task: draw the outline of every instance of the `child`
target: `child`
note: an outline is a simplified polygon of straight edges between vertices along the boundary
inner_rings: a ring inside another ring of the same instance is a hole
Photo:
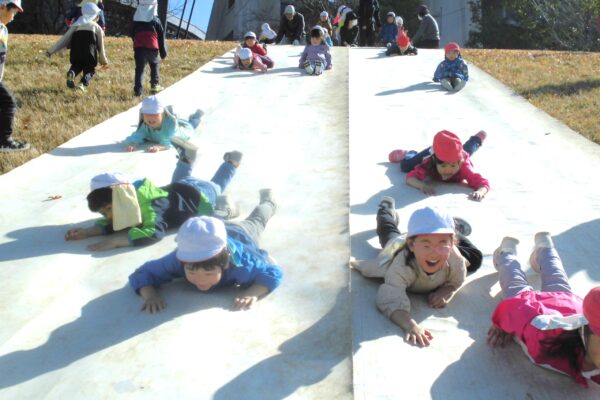
[[[499,275],[499,282],[505,299],[498,304],[492,316],[492,324],[488,332],[488,343],[492,346],[503,346],[513,339],[518,342],[533,362],[539,365],[571,376],[579,384],[587,388],[589,379],[600,385],[600,285],[590,290],[583,300],[572,292],[559,255],[548,232],[540,232],[535,235],[535,247],[530,257],[530,263],[533,270],[541,274],[542,286],[541,291],[535,291],[528,283],[525,275],[516,257],[518,240],[510,237],[505,237],[493,257],[494,265]]]
[[[390,47],[396,42],[399,28],[396,21],[396,16],[393,11],[388,12],[386,17],[386,21],[380,31],[379,36],[379,41],[385,45],[386,49]]]
[[[30,148],[30,144],[24,141],[17,140],[12,137],[14,126],[14,118],[17,108],[16,100],[12,94],[4,84],[2,80],[4,72],[4,67],[6,60],[8,48],[8,31],[6,25],[12,21],[15,15],[19,12],[23,12],[21,5],[21,0],[0,0],[0,153],[23,151]]]
[[[333,27],[329,18],[329,15],[327,11],[322,11],[320,14],[319,21],[318,19],[317,25],[321,26],[325,31],[325,42],[329,47],[333,47],[333,42],[331,37],[333,33]]]
[[[340,5],[342,6],[338,7],[337,14],[333,22],[333,26],[335,30],[335,33],[337,44],[341,46],[342,44],[340,33],[341,30],[345,24],[346,20],[347,13],[353,12],[351,8],[345,5]]]
[[[358,17],[352,10],[345,15],[344,23],[341,27],[339,31],[340,39],[340,46],[355,47],[358,45],[359,28],[358,25]]]
[[[105,32],[106,30],[105,20],[103,11],[104,7],[102,0],[82,0],[80,3],[76,4],[68,10],[65,16],[65,23],[69,28],[78,18],[82,16],[82,7],[87,3],[92,3],[97,5],[100,10],[97,23]]]
[[[153,153],[171,148],[171,143],[186,143],[185,146],[197,149],[192,143],[188,143],[198,125],[203,114],[201,110],[198,110],[189,117],[189,122],[179,118],[173,113],[171,106],[164,107],[161,101],[155,96],[148,96],[143,100],[140,112],[140,121],[137,130],[124,140],[126,144],[129,152],[135,151],[136,147],[141,145],[145,142],[152,142],[158,144],[148,147],[147,152]]]
[[[239,45],[234,55],[234,63],[233,67],[242,70],[254,70],[262,72],[267,72],[268,68],[266,64],[264,64],[259,56],[254,54],[249,48],[242,48]]]
[[[159,83],[160,79],[159,74],[160,60],[167,58],[167,51],[165,43],[163,26],[157,15],[157,0],[139,0],[139,4],[134,15],[131,36],[133,40],[135,67],[134,96],[143,96],[143,80],[145,67],[148,63],[150,67],[150,82],[151,86],[150,93],[155,94],[165,89]]]
[[[251,308],[257,301],[277,288],[282,280],[282,271],[258,244],[259,238],[276,208],[270,189],[262,189],[260,193],[260,203],[247,219],[236,224],[225,224],[220,220],[206,216],[190,218],[180,228],[176,237],[177,249],[162,258],[145,263],[129,276],[129,284],[143,299],[142,311],[153,313],[159,312],[165,308],[166,304],[157,291],[158,286],[183,277],[201,291],[206,292],[225,287],[240,286],[245,290],[234,298],[233,308],[239,310]]]
[[[419,153],[415,151],[395,150],[389,154],[389,161],[394,162],[400,162],[402,171],[407,172],[406,181],[408,185],[418,189],[429,195],[436,194],[433,186],[425,182],[427,178],[449,182],[466,182],[474,191],[469,194],[469,198],[476,201],[481,201],[490,190],[489,182],[479,174],[474,172],[470,156],[474,154],[486,139],[487,135],[485,131],[480,131],[469,139],[463,146],[458,137],[453,133],[445,130],[439,132],[434,136],[433,145]]]
[[[275,43],[275,40],[277,36],[277,33],[272,29],[271,29],[269,24],[267,23],[263,23],[261,27],[261,34],[259,38],[259,42],[262,44],[266,45],[267,44],[271,44]]]
[[[104,217],[88,228],[77,228],[69,230],[65,236],[65,240],[78,240],[100,235],[108,235],[130,227],[127,237],[116,235],[106,240],[87,246],[90,251],[102,251],[120,247],[141,246],[154,243],[162,239],[168,228],[178,227],[187,219],[196,215],[215,215],[227,219],[237,217],[237,211],[229,204],[226,196],[220,196],[235,175],[243,154],[237,151],[225,153],[223,162],[210,182],[197,179],[191,176],[196,154],[194,150],[175,145],[180,157],[169,185],[161,188],[157,187],[147,178],[131,182],[119,173],[106,173],[95,176],[91,182],[91,190],[87,197],[89,209],[93,212],[99,212]]]
[[[394,43],[389,46],[386,51],[386,56],[390,56],[395,54],[402,55],[417,55],[418,51],[415,47],[411,45],[411,42],[404,29],[400,29],[397,39],[397,43]]]
[[[311,30],[310,35],[311,44],[305,46],[305,48],[299,60],[299,68],[304,68],[309,75],[321,75],[323,71],[332,69],[332,59],[329,46],[324,43],[325,33],[324,29],[317,25]]]
[[[461,56],[459,44],[454,43],[450,43],[445,46],[445,60],[440,63],[435,71],[433,81],[436,82],[441,82],[442,87],[450,92],[459,92],[465,85],[469,78],[468,69],[467,65]]]
[[[410,315],[411,304],[406,292],[421,293],[428,293],[428,304],[434,308],[442,308],[446,306],[464,282],[467,271],[466,267],[467,261],[461,254],[455,243],[455,225],[453,219],[442,211],[427,207],[415,211],[409,219],[407,234],[402,236],[397,226],[398,220],[393,199],[385,196],[380,203],[377,218],[377,232],[383,249],[376,260],[351,261],[351,266],[367,277],[377,277],[384,278],[384,282],[379,288],[376,301],[378,309],[405,331],[407,342],[421,346],[428,346],[433,337],[429,330],[419,325]]]
[[[70,58],[71,66],[67,73],[67,88],[75,88],[74,80],[81,71],[83,74],[78,89],[85,92],[95,74],[95,69],[99,61],[105,70],[108,69],[108,61],[106,57],[104,46],[104,33],[101,27],[96,23],[100,10],[94,3],[85,3],[82,8],[82,16],[77,19],[71,26],[67,32],[47,52],[48,57],[65,48],[70,48]]]
[[[267,56],[267,50],[260,45],[257,41],[256,34],[250,31],[245,34],[244,39],[242,46],[244,48],[249,48],[252,52],[254,56],[258,56],[263,64],[265,64],[269,68],[273,68],[274,64],[273,60]]]

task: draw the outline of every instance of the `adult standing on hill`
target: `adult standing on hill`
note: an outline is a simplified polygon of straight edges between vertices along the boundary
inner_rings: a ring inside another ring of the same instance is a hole
[[[379,4],[377,0],[360,0],[358,11],[358,16],[360,29],[359,40],[359,45],[363,47],[367,46],[372,47],[374,46],[376,37],[375,30],[381,28],[381,23],[379,13]]]
[[[413,38],[413,45],[418,48],[435,49],[439,48],[440,39],[439,28],[435,19],[431,16],[430,11],[426,5],[420,5],[417,11],[418,17],[421,22],[419,27]]]
[[[277,36],[275,40],[276,44],[282,44],[305,45],[305,25],[304,16],[296,11],[294,5],[288,5],[285,9],[284,14],[282,15]]]

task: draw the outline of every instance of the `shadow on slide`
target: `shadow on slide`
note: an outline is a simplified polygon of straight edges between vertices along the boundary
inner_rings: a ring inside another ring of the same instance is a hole
[[[149,315],[140,311],[141,300],[129,286],[110,292],[91,301],[83,307],[79,318],[54,330],[44,344],[32,349],[17,351],[0,356],[0,389],[7,388],[30,380],[42,375],[62,368],[87,356],[120,343],[184,315],[204,309],[217,308],[227,308],[231,306],[232,290],[226,290],[204,296],[182,280],[171,285],[162,292],[168,303],[169,307],[159,314]]]
[[[406,93],[416,91],[426,91],[431,92],[444,91],[440,84],[435,82],[429,81],[425,81],[420,83],[408,86],[408,87],[398,89],[394,89],[381,92],[374,94],[377,96],[386,96],[401,93]]]
[[[91,146],[85,146],[73,148],[63,148],[59,147],[49,152],[50,155],[55,156],[60,156],[75,157],[95,154],[108,153],[122,153],[126,152],[126,147],[124,143],[114,143],[110,144],[103,144]]]
[[[567,274],[571,276],[580,271],[586,271],[590,278],[596,281],[600,281],[600,268],[598,261],[600,254],[599,240],[600,238],[600,219],[596,219],[575,226],[568,230],[552,237],[556,247],[563,262]],[[582,297],[586,293],[577,293]]]
[[[350,356],[350,339],[336,337],[336,332],[346,332],[350,335],[350,322],[347,317],[350,311],[345,311],[349,306],[349,292],[344,288],[339,291],[336,301],[331,310],[313,325],[304,331],[286,341],[279,347],[280,353],[264,360],[251,367],[220,388],[215,394],[213,400],[226,400],[242,398],[249,400],[279,400],[293,395],[297,389],[319,383],[329,375],[335,366]],[[327,346],[327,353],[322,352],[323,346]],[[348,330],[340,329],[347,324]]]

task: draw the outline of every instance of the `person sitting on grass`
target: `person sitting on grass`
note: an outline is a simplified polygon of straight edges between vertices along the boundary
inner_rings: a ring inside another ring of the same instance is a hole
[[[248,48],[243,48],[239,45],[234,55],[234,63],[233,68],[244,70],[249,70],[263,72],[267,72],[268,68],[266,64],[264,64],[259,56],[255,54]]]
[[[441,82],[442,87],[450,92],[457,92],[464,88],[469,78],[468,66],[461,56],[459,45],[453,42],[446,45],[444,49],[445,53],[445,59],[438,66],[434,74],[433,82]]]
[[[141,310],[153,314],[161,311],[167,306],[158,291],[159,286],[178,278],[184,278],[202,292],[212,292],[220,288],[238,286],[244,291],[233,299],[233,310],[249,309],[259,300],[277,288],[282,280],[282,272],[265,250],[259,249],[259,238],[276,208],[270,189],[262,189],[260,193],[260,203],[246,220],[235,223],[224,223],[220,220],[206,216],[190,218],[180,228],[176,236],[177,249],[162,258],[145,263],[129,276],[129,285],[142,297],[143,303]]]
[[[189,141],[194,134],[195,129],[199,126],[203,113],[200,109],[190,115],[187,121],[177,117],[174,113],[171,106],[164,106],[158,97],[153,95],[144,98],[140,111],[140,119],[138,127],[136,131],[125,139],[126,146],[127,151],[131,152],[141,145],[147,142],[154,143],[145,151],[153,153],[165,150],[170,149],[173,143],[177,143],[181,146],[196,148]]]
[[[309,75],[321,75],[324,70],[329,70],[333,67],[330,47],[324,42],[325,38],[325,32],[323,28],[317,25],[310,31],[310,36],[311,44],[306,45],[299,61],[299,68],[304,68]]]
[[[7,56],[8,46],[8,31],[6,25],[11,22],[18,12],[23,12],[21,5],[21,0],[0,0],[0,152],[2,153],[22,151],[30,149],[30,144],[24,141],[14,139],[12,135],[14,128],[14,117],[17,110],[17,103],[15,98],[2,81],[4,73],[4,68]]]
[[[104,42],[104,32],[97,22],[100,9],[93,3],[85,3],[82,8],[82,16],[77,19],[68,30],[47,52],[48,57],[66,48],[70,48],[70,59],[71,65],[67,73],[67,87],[73,89],[75,85],[74,81],[79,73],[83,74],[80,82],[77,88],[85,92],[95,74],[95,69],[99,61],[105,71],[108,69],[108,60],[105,53]]]
[[[188,218],[198,215],[214,215],[224,219],[230,219],[238,216],[237,210],[222,193],[229,184],[241,162],[242,153],[238,151],[225,153],[222,164],[210,181],[204,181],[191,176],[197,150],[175,145],[179,158],[170,185],[163,187],[157,187],[147,178],[132,182],[120,173],[105,173],[95,176],[91,182],[91,190],[87,197],[88,206],[91,211],[100,213],[103,217],[90,227],[70,229],[65,235],[65,241],[78,240],[101,235],[111,235],[108,239],[89,245],[88,250],[101,251],[122,247],[148,245],[161,240],[166,233],[167,229],[179,227]],[[129,228],[127,236],[111,234]]]
[[[384,282],[379,288],[376,301],[378,309],[405,331],[405,340],[413,345],[428,346],[433,337],[430,331],[419,324],[410,316],[411,303],[406,291],[417,293],[426,293],[429,305],[434,308],[443,308],[448,304],[464,282],[467,270],[467,261],[456,246],[455,235],[455,225],[452,217],[440,210],[428,207],[416,210],[409,218],[407,235],[401,235],[398,226],[398,220],[393,199],[385,196],[380,203],[377,215],[377,233],[383,249],[376,260],[351,260],[350,266],[365,276],[383,278]]]

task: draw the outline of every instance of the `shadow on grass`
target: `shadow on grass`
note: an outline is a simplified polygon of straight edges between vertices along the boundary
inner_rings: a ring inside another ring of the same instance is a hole
[[[574,82],[570,82],[556,85],[544,85],[534,89],[522,90],[518,93],[525,97],[549,94],[560,96],[570,96],[572,95],[590,91],[600,87],[600,79],[588,79]]]
[[[439,83],[437,83],[430,81],[423,81],[425,82],[418,83],[404,88],[388,90],[382,92],[376,93],[376,96],[386,96],[401,93],[405,93],[422,90],[420,91],[436,92],[444,90]]]

